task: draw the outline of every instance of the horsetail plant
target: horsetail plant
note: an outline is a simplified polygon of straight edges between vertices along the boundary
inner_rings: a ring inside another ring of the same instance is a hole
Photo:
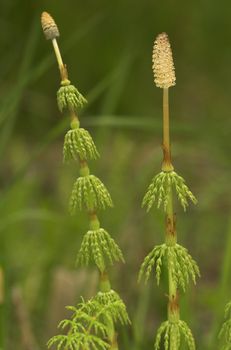
[[[158,350],[163,342],[164,350],[178,350],[183,342],[189,350],[195,350],[195,342],[191,331],[186,322],[180,319],[179,300],[179,288],[185,292],[187,286],[191,280],[196,284],[196,277],[200,275],[198,266],[188,252],[186,248],[177,243],[176,220],[173,205],[173,194],[176,194],[178,199],[184,210],[186,210],[189,200],[196,204],[196,199],[185,183],[185,180],[175,172],[172,162],[171,155],[169,124],[169,100],[168,96],[169,88],[175,85],[175,71],[170,44],[166,33],[162,33],[157,36],[154,44],[152,60],[153,64],[154,80],[156,86],[163,89],[163,160],[161,172],[154,177],[144,197],[142,204],[149,211],[155,202],[158,208],[163,207],[165,215],[165,242],[157,246],[147,255],[142,264],[139,274],[139,281],[143,278],[147,281],[150,277],[153,270],[156,276],[157,284],[159,286],[163,265],[167,266],[168,276],[168,316],[166,321],[162,323],[157,332],[154,348]]]
[[[99,271],[99,291],[96,296],[88,301],[83,301],[76,307],[67,307],[72,312],[72,316],[70,320],[63,320],[59,325],[60,328],[67,328],[67,334],[55,336],[49,340],[48,347],[55,344],[58,350],[62,349],[69,350],[79,349],[80,350],[95,350],[118,349],[117,336],[115,328],[115,324],[119,322],[124,325],[130,322],[125,305],[118,294],[111,287],[108,272],[108,267],[118,261],[124,262],[123,255],[119,247],[107,231],[101,227],[98,217],[98,210],[113,206],[111,197],[108,191],[100,179],[90,173],[88,161],[97,159],[99,154],[92,138],[88,131],[80,127],[79,114],[79,110],[86,104],[86,100],[68,78],[67,66],[63,63],[57,40],[59,33],[58,27],[53,19],[47,12],[43,12],[41,18],[41,23],[46,39],[51,40],[53,45],[60,72],[61,80],[61,85],[57,93],[57,101],[60,112],[65,112],[70,118],[70,129],[65,136],[63,151],[63,156],[64,162],[75,161],[79,161],[80,175],[74,184],[70,199],[70,213],[75,214],[85,210],[88,214],[89,218],[89,229],[83,239],[77,258],[78,265],[87,266],[91,263],[95,264]]]

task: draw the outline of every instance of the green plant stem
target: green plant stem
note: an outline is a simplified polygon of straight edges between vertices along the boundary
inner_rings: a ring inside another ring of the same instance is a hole
[[[60,52],[58,44],[56,39],[54,38],[52,41],[53,46],[54,50],[58,65],[60,72],[61,79],[61,83],[67,80],[68,80],[68,73],[65,64],[63,62],[61,52]]]
[[[116,333],[114,325],[113,320],[108,320],[108,319],[106,320],[108,331],[108,337],[110,344],[110,350],[118,350],[117,333]],[[111,289],[111,287],[108,275],[105,269],[104,271],[100,273],[100,279],[99,288],[102,293],[106,293],[110,291]]]
[[[58,46],[57,41],[56,39],[53,39],[52,42],[54,50],[58,64],[60,71],[64,65],[63,62],[61,54]]]
[[[168,295],[168,319],[170,322],[174,322],[178,320],[179,320],[179,315],[178,296],[177,291],[176,284],[173,279],[172,267],[171,260],[168,265],[168,285],[169,283],[168,290],[169,288]],[[166,211],[166,236],[165,240],[166,244],[171,246],[176,244],[177,240],[177,235],[175,225],[175,218],[173,210],[173,206],[172,189],[170,184],[169,187],[169,194],[168,203]]]
[[[166,149],[170,149],[170,142],[169,123],[169,95],[168,88],[164,88],[163,91],[163,127],[164,125],[163,132],[163,144],[165,145]]]
[[[173,170],[173,167],[171,161],[170,138],[169,131],[169,110],[168,89],[163,89],[163,161],[162,170],[169,172]],[[165,224],[165,243],[170,246],[176,245],[177,240],[177,236],[175,224],[175,217],[173,207],[173,202],[172,187],[171,183],[167,184],[168,202],[166,209]],[[168,267],[168,322],[177,322],[179,319],[179,314],[178,297],[176,284],[173,279],[172,264],[169,260]],[[170,350],[171,348],[171,335],[170,337]]]
[[[164,158],[163,156],[162,170],[165,171],[171,171],[174,169],[172,164],[171,161],[170,139],[169,126],[169,97],[168,88],[164,88],[163,91],[163,152]]]
[[[106,321],[108,333],[108,339],[110,343],[110,350],[118,350],[117,335],[115,329],[113,320],[109,320],[107,319]],[[110,292],[111,288],[111,286],[108,274],[105,267],[104,270],[99,272],[100,277],[99,278],[99,288],[100,292],[105,293],[106,293]],[[92,229],[98,229],[100,228],[100,224],[99,220],[95,211],[94,210],[90,212],[89,211],[90,227]]]

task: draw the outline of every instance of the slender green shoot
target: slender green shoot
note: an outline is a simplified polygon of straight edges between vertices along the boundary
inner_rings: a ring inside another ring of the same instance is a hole
[[[89,219],[89,229],[85,235],[79,252],[77,258],[77,264],[84,266],[88,266],[90,262],[95,264],[99,271],[99,292],[96,297],[87,302],[83,301],[76,307],[69,307],[73,312],[72,318],[61,322],[59,327],[67,329],[67,335],[58,335],[50,339],[48,346],[56,345],[57,349],[73,350],[75,349],[88,350],[92,349],[95,350],[118,349],[117,334],[115,328],[115,324],[119,322],[124,325],[130,323],[125,305],[117,293],[112,290],[108,274],[108,266],[112,265],[116,262],[124,262],[123,255],[119,247],[111,237],[107,231],[101,227],[97,212],[113,206],[111,197],[107,189],[100,179],[90,173],[90,169],[88,165],[88,161],[97,159],[99,154],[92,138],[88,131],[80,127],[79,115],[79,111],[87,102],[83,96],[69,80],[67,69],[63,62],[57,41],[59,34],[58,28],[52,17],[48,13],[44,12],[41,18],[42,26],[46,39],[51,40],[57,60],[61,79],[61,85],[57,93],[57,102],[60,112],[70,116],[70,129],[66,134],[64,141],[63,156],[65,162],[76,161],[79,163],[79,176],[75,182],[71,193],[69,206],[71,214],[79,214],[80,211],[87,211]]]

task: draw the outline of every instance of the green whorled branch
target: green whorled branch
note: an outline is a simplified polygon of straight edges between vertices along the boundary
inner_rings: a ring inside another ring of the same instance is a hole
[[[68,326],[74,329],[66,335],[61,335],[63,334],[57,335],[52,337],[47,344],[48,348],[55,346],[57,350],[61,350],[61,349],[65,350],[86,349],[102,350],[106,350],[110,348],[110,345],[104,340],[106,336],[106,327],[102,324],[97,323],[98,329],[97,335],[93,334],[89,334],[85,328],[80,326],[81,324],[78,325],[79,331],[73,321],[69,320],[63,320],[66,323],[60,324],[60,328],[64,328]]]
[[[49,348],[54,345],[56,346],[57,350],[66,349],[64,350],[83,349],[105,350],[110,348],[110,344],[106,341],[107,337],[108,329],[107,330],[109,320],[113,320],[114,323],[128,324],[129,320],[124,310],[125,306],[121,300],[111,300],[111,302],[105,305],[101,304],[95,297],[86,302],[82,298],[82,302],[77,305],[77,307],[67,307],[72,313],[71,319],[66,319],[60,322],[58,328],[67,329],[67,334],[56,335],[49,340],[47,344]]]
[[[102,182],[96,176],[92,175],[88,175],[86,176],[80,176],[74,184],[70,199],[70,203],[69,206],[71,214],[75,214],[76,210],[80,210],[104,209],[107,207],[112,207],[113,205],[111,197],[108,191]]]
[[[145,195],[142,203],[142,207],[146,207],[148,212],[156,201],[158,209],[163,205],[165,212],[168,206],[169,194],[169,190],[172,186],[175,191],[180,202],[180,203],[185,211],[188,205],[188,200],[191,200],[194,204],[198,203],[195,197],[189,189],[187,185],[185,184],[185,180],[174,171],[166,172],[162,171],[154,177],[151,182]]]
[[[103,272],[108,264],[113,265],[114,262],[120,262],[118,261],[124,262],[123,254],[119,247],[115,242],[113,238],[111,237],[107,231],[102,228],[95,230],[89,230],[85,235],[82,242],[79,252],[77,256],[77,264],[84,266],[88,266],[91,262],[95,263],[101,272]]]
[[[76,128],[68,131],[65,136],[63,151],[63,156],[64,162],[68,162],[72,160],[90,160],[99,158],[99,154],[92,138],[88,131],[82,128]]]
[[[99,303],[103,305],[108,305],[106,304],[112,303],[116,301],[120,301],[122,302],[121,298],[120,298],[119,294],[112,289],[111,289],[107,292],[103,292],[99,291],[95,297],[95,300],[99,302]]]
[[[182,342],[183,341],[188,349],[191,350],[195,350],[195,344],[194,339],[192,333],[190,329],[184,321],[180,320],[179,320],[175,322],[166,321],[162,323],[157,332],[154,348],[155,350],[159,350],[160,349],[162,338],[163,340],[164,350],[177,350],[179,349]]]
[[[61,350],[62,349],[66,350],[81,349],[86,349],[105,350],[109,348],[109,345],[106,341],[107,330],[106,326],[102,320],[96,317],[97,313],[97,304],[91,300],[87,302],[83,301],[76,307],[67,307],[67,309],[71,310],[73,313],[70,319],[66,319],[61,321],[57,327],[63,330],[66,329],[66,334],[62,334],[54,336],[47,342],[48,348],[55,345],[57,350]]]
[[[177,287],[181,287],[185,291],[188,284],[191,278],[195,285],[196,282],[196,276],[200,277],[199,267],[195,261],[188,252],[188,250],[181,245],[177,244],[170,246],[164,243],[164,244],[156,246],[145,258],[141,266],[139,274],[139,281],[144,277],[146,283],[149,279],[152,271],[154,269],[156,276],[158,286],[159,284],[163,265],[166,264],[168,270],[171,269],[173,281]]]
[[[122,325],[126,325],[131,323],[128,315],[126,307],[124,303],[120,297],[115,291],[111,289],[109,281],[105,281],[103,282],[107,284],[103,286],[101,283],[101,291],[99,291],[95,297],[95,300],[99,302],[102,306],[104,308],[111,305],[112,304],[117,306],[118,317],[120,318],[120,322]],[[117,333],[115,329],[115,325],[116,321],[113,316],[110,318],[105,319],[105,322],[107,326],[107,333],[108,341],[110,344],[110,349],[118,349],[117,337]]]
[[[64,86],[61,86],[59,89],[57,93],[57,101],[58,107],[61,113],[64,111],[72,111],[76,113],[77,113],[79,109],[83,108],[87,101],[74,85],[71,85],[69,80],[65,80],[60,83]]]
[[[127,311],[126,306],[123,301],[120,297],[118,293],[111,289],[111,290],[107,292],[103,292],[99,291],[95,297],[94,299],[102,305],[105,306],[112,304],[116,307],[118,308],[117,313],[119,320],[120,318],[120,323],[123,325],[130,324],[131,322],[128,315]]]
[[[223,345],[222,349],[225,350],[230,350],[231,348],[231,302],[230,302],[226,305],[225,310],[225,317],[226,321],[223,324],[219,333],[219,338],[223,341]]]

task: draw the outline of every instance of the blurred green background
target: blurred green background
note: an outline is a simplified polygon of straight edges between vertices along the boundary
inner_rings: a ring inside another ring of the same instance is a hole
[[[199,202],[185,214],[176,202],[177,221],[179,242],[187,247],[200,266],[202,276],[196,287],[191,285],[185,296],[181,296],[181,317],[189,323],[195,336],[198,349],[218,349],[217,332],[223,319],[224,306],[231,297],[231,237],[230,140],[231,120],[230,115],[231,77],[230,2],[202,1],[161,1],[102,0],[96,1],[82,0],[50,1],[0,0],[0,159],[1,163],[0,230],[0,259],[5,281],[5,295],[1,296],[1,336],[4,349],[45,349],[48,338],[55,334],[58,321],[66,316],[65,305],[75,304],[81,295],[88,297],[94,294],[97,287],[97,273],[93,270],[76,269],[75,260],[82,238],[88,227],[87,216],[70,217],[67,210],[69,194],[78,172],[76,165],[62,165],[62,142],[69,123],[60,114],[56,105],[56,94],[59,84],[59,75],[51,43],[46,41],[40,27],[40,13],[45,10],[51,13],[58,25],[61,33],[59,41],[64,60],[68,67],[70,78],[90,102],[81,115],[81,125],[90,131],[101,154],[100,160],[90,164],[93,173],[100,177],[110,190],[115,207],[100,214],[101,222],[122,247],[126,260],[126,266],[116,265],[110,271],[113,286],[126,302],[133,326],[120,332],[121,349],[152,349],[156,328],[166,317],[166,286],[164,281],[159,289],[154,280],[146,286],[137,285],[137,275],[142,260],[154,245],[163,241],[163,215],[154,209],[148,215],[141,208],[141,200],[152,176],[159,171],[161,163],[161,113],[162,91],[154,86],[151,68],[151,56],[153,41],[158,32],[167,31],[171,41],[176,69],[177,85],[170,90],[172,138],[172,151],[175,167],[179,174],[183,174]]]

